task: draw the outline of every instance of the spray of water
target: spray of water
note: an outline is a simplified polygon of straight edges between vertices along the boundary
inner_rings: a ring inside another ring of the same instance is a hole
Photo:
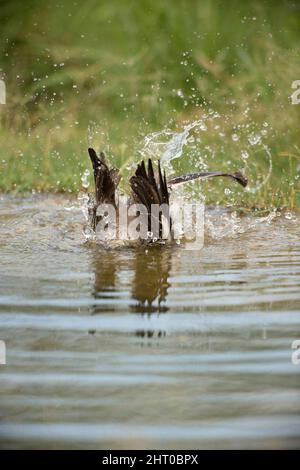
[[[213,161],[216,155],[226,154],[225,146],[226,134],[222,128],[222,124],[229,119],[216,112],[211,111],[200,118],[184,124],[181,129],[175,131],[168,128],[150,134],[145,137],[139,150],[140,155],[144,158],[160,159],[163,166],[168,170],[172,169],[171,161],[181,158],[190,158],[191,162],[196,165],[197,169],[205,170],[212,169]],[[231,135],[231,139],[236,145],[236,154],[239,155],[240,170],[246,173],[249,172],[250,167],[254,165],[254,156],[255,152],[260,152],[267,157],[268,165],[266,172],[260,180],[257,176],[256,181],[250,181],[248,186],[247,191],[251,193],[255,193],[261,189],[268,181],[272,173],[272,157],[270,149],[264,142],[264,138],[267,134],[268,123],[264,123],[264,128],[260,131],[254,132],[249,130],[250,126],[248,122],[243,125],[238,125],[239,133],[235,132]],[[214,144],[204,144],[201,134],[208,132],[208,128],[214,132]],[[241,140],[247,143],[241,150]],[[234,162],[230,160],[227,161],[229,166]]]
[[[254,123],[245,122],[244,124],[233,125],[231,116],[223,116],[214,111],[210,110],[197,119],[186,122],[179,128],[173,130],[168,127],[145,136],[138,149],[140,157],[144,159],[150,158],[160,160],[168,175],[172,174],[174,160],[182,159],[185,164],[188,158],[191,164],[191,170],[197,169],[197,171],[216,170],[222,154],[229,171],[239,163],[239,169],[247,175],[256,174],[255,178],[250,179],[247,191],[254,194],[266,184],[272,173],[272,157],[269,147],[265,144],[264,139],[268,131],[268,124],[264,123],[263,128],[259,130],[255,129]],[[237,214],[225,211],[217,216],[218,224],[215,220],[216,213],[208,214],[206,221],[206,228],[210,236],[216,239],[244,232],[246,225],[253,228],[256,223],[265,222],[269,223],[276,216],[271,212],[264,221],[260,216],[257,222],[254,218],[245,225]],[[191,193],[187,194],[185,185],[171,192],[171,203],[180,199],[184,201],[191,197]],[[89,199],[86,193],[82,193],[80,202],[86,219],[87,219]],[[95,135],[103,132],[93,125],[88,130],[88,140],[90,144]],[[87,192],[89,175],[86,170],[82,176],[82,187]],[[258,152],[265,163],[261,166],[265,171],[256,169]],[[199,193],[199,186],[196,186],[194,195],[204,201],[204,196]],[[84,232],[86,240],[91,240],[91,232]],[[232,192],[230,188],[225,188],[225,193],[229,198]],[[229,124],[235,130],[230,133],[228,131]],[[129,170],[134,171],[136,165],[133,161],[133,166]],[[247,109],[244,115],[247,116]]]

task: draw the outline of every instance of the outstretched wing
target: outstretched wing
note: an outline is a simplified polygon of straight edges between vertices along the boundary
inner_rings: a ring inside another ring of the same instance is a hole
[[[244,187],[246,187],[248,183],[248,180],[242,173],[238,172],[233,173],[213,172],[205,172],[203,173],[190,173],[175,177],[168,181],[168,185],[173,185],[182,183],[190,181],[199,178],[223,177],[228,177],[233,179],[243,186]]]

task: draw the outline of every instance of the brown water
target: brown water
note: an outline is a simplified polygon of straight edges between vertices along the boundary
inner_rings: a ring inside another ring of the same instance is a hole
[[[82,214],[77,202],[60,197],[33,197],[24,199],[2,196],[0,200],[0,339],[7,343],[7,365],[0,365],[0,447],[5,448],[248,448],[295,448],[300,446],[300,365],[292,364],[292,342],[300,338],[300,218],[291,214],[247,214],[242,217],[228,211],[207,209],[205,247],[200,251],[190,251],[181,246],[148,249],[126,248],[108,251],[94,244],[84,243]]]

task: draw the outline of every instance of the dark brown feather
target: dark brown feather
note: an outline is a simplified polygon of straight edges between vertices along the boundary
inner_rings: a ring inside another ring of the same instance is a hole
[[[105,156],[103,152],[100,153],[100,157],[96,154],[95,150],[89,147],[88,151],[92,162],[94,172],[94,176],[96,192],[96,204],[107,203],[111,203],[115,205],[115,192],[120,180],[120,176],[117,169],[109,169],[107,165],[105,160]]]
[[[242,173],[238,172],[233,173],[213,172],[205,172],[201,173],[190,173],[175,177],[168,181],[168,185],[173,185],[182,183],[190,181],[196,179],[200,178],[221,177],[228,177],[233,179],[243,186],[244,187],[246,187],[248,183],[248,180]]]
[[[165,174],[163,176],[161,171],[160,162],[158,162],[158,173],[156,176],[153,169],[152,159],[148,159],[148,172],[143,161],[138,165],[135,175],[130,178],[130,184],[132,191],[132,199],[137,203],[143,204],[146,207],[148,215],[148,231],[151,231],[151,205],[154,204],[160,205],[169,203],[169,197]],[[159,236],[162,237],[162,230],[161,213],[159,216]]]
[[[148,173],[143,160],[138,166],[134,176],[130,177],[130,184],[135,202],[140,202],[146,206],[149,211],[152,204],[159,204],[168,203],[169,197],[165,174],[163,178],[160,165],[160,162],[158,162],[158,174],[159,175],[155,176],[151,159],[149,159],[148,164]]]

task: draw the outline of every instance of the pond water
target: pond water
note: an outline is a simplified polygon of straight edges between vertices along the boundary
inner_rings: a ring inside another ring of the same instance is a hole
[[[0,365],[0,448],[112,448],[279,448],[295,448],[300,446],[300,366],[292,363],[292,342],[300,339],[300,219],[298,215],[271,212],[264,214],[247,212],[243,215],[224,209],[206,209],[205,247],[198,251],[189,251],[182,245],[173,247],[105,249],[84,240],[82,212],[77,200],[60,196],[33,196],[26,198],[0,196],[0,339],[6,342],[6,365]]]

